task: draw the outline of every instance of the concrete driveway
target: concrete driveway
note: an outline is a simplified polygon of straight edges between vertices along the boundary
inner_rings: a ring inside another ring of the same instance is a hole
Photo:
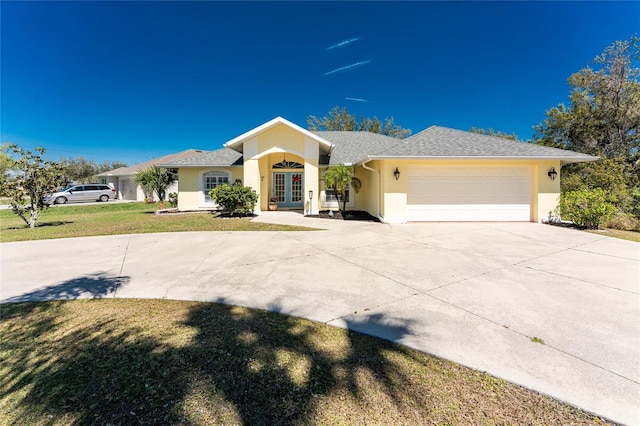
[[[205,232],[129,235],[1,244],[1,302],[101,297],[150,298],[214,301],[273,310],[379,336],[440,356],[550,395],[625,425],[640,423],[640,244],[567,229],[530,223],[429,223],[392,226],[383,224],[305,218],[292,212],[269,212],[255,220],[322,227],[328,230],[311,232]]]

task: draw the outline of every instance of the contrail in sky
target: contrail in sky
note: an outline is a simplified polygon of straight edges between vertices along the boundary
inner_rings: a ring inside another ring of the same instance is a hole
[[[325,48],[325,51],[333,50],[333,49],[345,46],[357,41],[358,41],[362,38],[360,37],[356,37],[338,43],[329,47]]]
[[[366,61],[362,61],[349,65],[336,69],[335,69],[324,74],[324,76],[327,76],[338,72],[343,71],[349,70],[369,63],[372,61],[370,60],[364,60]]]
[[[346,100],[348,100],[360,102],[369,102],[369,101],[365,99],[349,97],[345,97]]]

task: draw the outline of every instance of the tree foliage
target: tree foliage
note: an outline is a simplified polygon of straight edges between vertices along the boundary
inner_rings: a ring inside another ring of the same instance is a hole
[[[348,188],[352,187],[357,193],[361,187],[361,182],[358,178],[354,176],[354,168],[343,164],[328,167],[324,175],[325,187],[334,189],[338,197],[338,206],[344,218],[344,213],[346,210],[346,193]],[[340,202],[343,205],[340,207]]]
[[[2,185],[7,178],[10,170],[12,168],[13,160],[9,154],[11,144],[5,144],[0,145],[0,185]]]
[[[178,179],[175,171],[165,168],[161,168],[156,165],[152,165],[152,166],[139,170],[136,174],[134,179],[135,183],[141,186],[145,194],[156,194],[159,201],[159,208],[164,210],[165,206],[164,201],[166,197],[166,190]]]
[[[495,132],[491,127],[487,130],[480,128],[473,127],[469,130],[472,132],[489,136],[493,136],[516,141],[519,140],[515,132],[509,133],[504,132],[499,130]]]
[[[598,162],[571,164],[563,167],[561,185],[563,194],[579,190],[600,188],[605,191],[605,199],[616,206],[620,211],[633,214],[640,218],[640,210],[637,206],[640,202],[640,69],[637,64],[640,57],[640,40],[636,35],[625,41],[616,41],[595,58],[592,66],[588,66],[571,75],[568,80],[571,87],[568,106],[561,104],[546,111],[546,119],[536,127],[536,143],[585,153],[602,157]]]
[[[308,128],[313,131],[366,131],[385,135],[401,139],[405,138],[411,134],[411,130],[403,128],[399,125],[395,124],[393,117],[385,117],[383,122],[375,116],[373,118],[363,117],[358,120],[356,115],[349,112],[347,108],[335,106],[330,110],[326,116],[319,118],[310,114],[307,118]]]
[[[64,183],[63,167],[59,164],[51,161],[44,160],[43,156],[45,152],[45,148],[36,148],[35,153],[27,151],[12,144],[8,147],[17,158],[11,158],[11,167],[16,173],[15,178],[3,182],[0,191],[3,196],[9,197],[13,213],[20,217],[28,227],[34,228],[41,213],[49,207],[42,198],[49,193],[54,192]]]
[[[572,88],[569,106],[560,104],[546,112],[547,117],[544,122],[536,126],[536,138],[543,144],[610,158],[619,158],[636,166],[640,157],[640,69],[637,64],[640,57],[640,40],[636,35],[625,41],[617,41],[594,59],[594,68],[587,66],[569,77],[568,82]]]
[[[226,212],[232,215],[237,213],[240,214],[245,215],[253,213],[258,197],[251,187],[243,186],[241,180],[237,179],[232,185],[228,184],[220,185],[209,191],[211,198],[216,200],[216,203]]]
[[[88,160],[81,157],[76,158],[63,158],[59,161],[65,168],[66,183],[89,183],[95,180],[95,176],[101,173],[122,167],[127,167],[126,163],[118,161],[110,162],[97,163],[93,160]]]

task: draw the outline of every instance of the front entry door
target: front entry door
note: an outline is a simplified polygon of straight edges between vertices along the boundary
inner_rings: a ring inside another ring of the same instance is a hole
[[[298,208],[302,208],[304,203],[303,194],[303,173],[297,172],[274,172],[273,177],[274,196],[278,198],[278,205],[282,207]]]

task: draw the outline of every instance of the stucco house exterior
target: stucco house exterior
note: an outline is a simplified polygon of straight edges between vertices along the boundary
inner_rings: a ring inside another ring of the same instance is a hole
[[[101,173],[95,176],[104,184],[108,184],[116,190],[117,199],[126,200],[144,201],[146,196],[143,190],[135,183],[134,178],[138,171],[157,164],[166,163],[184,158],[191,157],[207,152],[202,150],[193,149],[189,149],[184,151],[149,160],[132,166],[124,167]],[[178,183],[176,182],[167,190],[167,194],[178,191]]]
[[[342,163],[353,167],[363,186],[359,192],[349,191],[347,207],[366,211],[386,223],[403,223],[413,221],[545,221],[557,206],[560,190],[560,172],[562,164],[597,160],[597,157],[569,151],[437,126],[432,126],[404,140],[368,132],[325,131],[311,132],[281,117],[277,117],[227,142],[223,148],[158,164],[179,170],[179,210],[211,209],[217,205],[208,195],[208,191],[217,185],[241,179],[244,185],[252,187],[259,197],[256,213],[268,210],[269,198],[276,197],[280,208],[301,210],[312,215],[321,210],[338,208],[332,189],[324,187],[323,174],[329,166]]]

